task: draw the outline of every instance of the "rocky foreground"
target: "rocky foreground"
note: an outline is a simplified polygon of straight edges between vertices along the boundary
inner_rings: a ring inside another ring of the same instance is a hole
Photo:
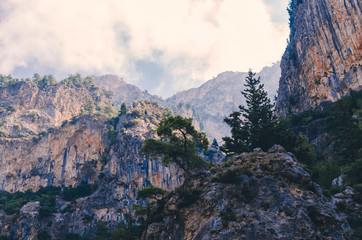
[[[161,214],[162,218],[160,222],[150,224],[143,235],[142,239],[232,239],[358,239],[357,233],[351,229],[361,216],[361,206],[356,204],[350,199],[353,194],[350,190],[331,198],[324,195],[318,185],[311,180],[311,176],[295,158],[292,153],[286,153],[282,147],[276,145],[266,153],[258,150],[248,154],[244,153],[212,168],[208,171],[196,177],[182,188],[169,194],[162,210],[154,214]],[[347,210],[354,215],[348,215],[340,210]]]

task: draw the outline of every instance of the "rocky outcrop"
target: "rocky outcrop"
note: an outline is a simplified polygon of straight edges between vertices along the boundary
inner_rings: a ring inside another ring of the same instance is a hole
[[[193,179],[184,189],[169,195],[163,208],[161,221],[150,224],[143,236],[143,240],[158,239],[293,239],[350,239],[353,233],[347,220],[347,215],[339,211],[333,200],[324,196],[320,188],[311,180],[311,176],[296,160],[293,154],[287,153],[279,146],[275,146],[267,153],[256,150],[252,153],[239,155],[219,165],[212,167],[209,172]]]
[[[49,233],[52,239],[58,239],[68,233],[73,233],[81,235],[94,235],[97,221],[105,221],[111,227],[117,228],[117,224],[125,220],[125,214],[129,212],[132,205],[137,203],[136,194],[138,189],[151,185],[160,187],[167,190],[173,190],[183,182],[183,171],[173,164],[166,168],[159,160],[149,158],[139,153],[145,138],[156,137],[152,130],[168,111],[160,107],[157,103],[147,102],[141,102],[129,107],[127,113],[115,118],[107,118],[103,116],[87,115],[77,117],[48,133],[33,139],[25,138],[0,138],[0,189],[13,193],[17,191],[36,191],[42,187],[53,186],[77,186],[84,182],[98,186],[95,192],[89,196],[72,201],[66,201],[60,197],[56,198],[55,211],[45,216],[39,215],[39,202],[30,202],[23,206],[18,214],[7,215],[0,209],[0,236],[6,235],[13,239],[32,239],[41,231]],[[216,162],[225,157],[213,148],[209,156],[203,155],[204,159],[211,159]]]
[[[282,74],[279,85],[279,94],[277,102],[277,112],[282,115],[286,115],[290,111],[296,113],[316,108],[335,101],[348,94],[350,89],[357,90],[362,89],[362,6],[359,0],[333,0],[329,1],[323,0],[293,0],[290,5],[290,36],[289,43],[281,61],[281,68]]]
[[[61,83],[51,86],[41,87],[37,84],[30,81],[21,81],[17,83],[0,88],[0,136],[13,138],[20,137],[31,137],[49,129],[58,127],[64,122],[79,114],[89,101],[94,107],[102,105],[111,105],[111,99],[106,97],[104,93],[95,86],[86,86],[83,84],[71,84]]]

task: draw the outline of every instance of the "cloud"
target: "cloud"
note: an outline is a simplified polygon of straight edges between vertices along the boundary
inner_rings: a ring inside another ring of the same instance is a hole
[[[271,18],[271,21],[275,24],[281,27],[285,26],[285,22],[286,24],[288,21],[288,15],[286,10],[289,2],[291,1],[289,0],[263,0],[263,1],[266,5],[266,6]]]
[[[64,0],[60,1],[50,0],[2,0],[0,7],[0,72],[4,74],[12,74],[18,77],[29,77],[35,72],[42,74],[52,74],[59,78],[65,77],[69,74],[77,72],[86,75],[95,75],[111,73],[124,77],[127,82],[139,85],[142,88],[166,97],[177,91],[197,86],[221,72],[229,70],[245,71],[250,67],[257,70],[280,59],[285,47],[288,33],[287,23],[277,16],[286,9],[279,10],[282,1],[262,0],[247,1],[233,0],[137,0],[133,1],[121,0]],[[275,22],[281,23],[276,28]]]

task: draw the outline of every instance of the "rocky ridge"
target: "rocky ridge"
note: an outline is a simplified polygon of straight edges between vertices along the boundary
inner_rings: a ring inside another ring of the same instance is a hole
[[[347,215],[340,210],[337,202],[350,197],[351,192],[347,190],[346,194],[331,199],[325,196],[319,187],[311,180],[311,176],[295,158],[293,154],[285,152],[282,147],[276,145],[266,153],[257,149],[252,153],[244,153],[212,168],[207,172],[195,178],[181,190],[168,194],[160,214],[163,216],[160,221],[150,224],[144,233],[142,239],[174,239],[178,240],[185,239],[355,239]],[[361,215],[361,206],[352,203],[349,209]]]
[[[102,87],[113,92],[114,93],[113,100],[116,105],[120,105],[124,103],[128,105],[132,104],[135,101],[146,100],[158,102],[160,103],[163,102],[162,98],[155,95],[150,94],[146,91],[143,91],[134,85],[128,84],[121,78],[118,76],[109,74],[107,75],[97,76],[93,76],[94,81],[97,86]]]
[[[94,85],[85,86],[84,83],[75,84],[69,83],[61,83],[54,85],[42,87],[35,83],[30,81],[21,81],[15,84],[0,88],[0,135],[3,137],[17,138],[15,137],[33,137],[42,132],[46,131],[50,128],[60,127],[62,123],[69,120],[73,117],[79,115],[86,106],[89,100],[94,107],[112,105],[111,98],[107,97],[104,92]]]
[[[281,75],[279,86],[279,93],[277,103],[277,112],[282,115],[286,115],[290,111],[296,113],[316,108],[335,101],[348,94],[350,89],[357,90],[361,89],[362,85],[362,7],[359,0],[351,0],[347,1],[333,0],[329,1],[321,0],[293,0],[290,5],[290,28],[291,32],[288,46],[282,58],[281,65]]]

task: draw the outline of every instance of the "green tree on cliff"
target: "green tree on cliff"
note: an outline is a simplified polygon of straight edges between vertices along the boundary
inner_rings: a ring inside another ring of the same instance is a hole
[[[225,143],[221,149],[230,155],[245,152],[249,152],[258,147],[266,150],[275,144],[281,145],[288,151],[295,153],[299,161],[309,164],[313,163],[316,159],[316,155],[315,148],[309,142],[308,138],[300,133],[297,135],[294,134],[283,119],[278,120],[273,113],[274,107],[267,95],[263,85],[260,82],[260,78],[255,78],[255,74],[250,69],[246,78],[245,90],[241,92],[246,100],[246,107],[240,106],[238,111],[232,113],[224,120],[231,128],[231,137],[223,137]]]
[[[166,118],[165,118],[160,122],[156,131],[161,140],[150,139],[146,139],[145,143],[141,150],[144,153],[155,156],[161,156],[163,164],[167,165],[170,163],[175,163],[185,171],[185,182],[189,179],[192,174],[192,170],[203,167],[205,163],[201,157],[197,155],[197,150],[196,143],[207,151],[208,143],[209,143],[205,133],[197,131],[192,124],[192,118],[184,118],[180,116],[171,116]]]
[[[223,150],[229,154],[251,151],[253,148],[260,147],[265,150],[274,143],[274,139],[273,132],[277,124],[277,120],[273,113],[273,105],[267,95],[267,93],[264,89],[264,85],[260,83],[260,77],[255,79],[255,74],[250,69],[246,78],[245,90],[241,92],[246,100],[246,107],[241,105],[239,107],[239,111],[233,112],[226,118],[224,120],[231,128],[231,132],[232,136],[223,138],[224,141]]]

